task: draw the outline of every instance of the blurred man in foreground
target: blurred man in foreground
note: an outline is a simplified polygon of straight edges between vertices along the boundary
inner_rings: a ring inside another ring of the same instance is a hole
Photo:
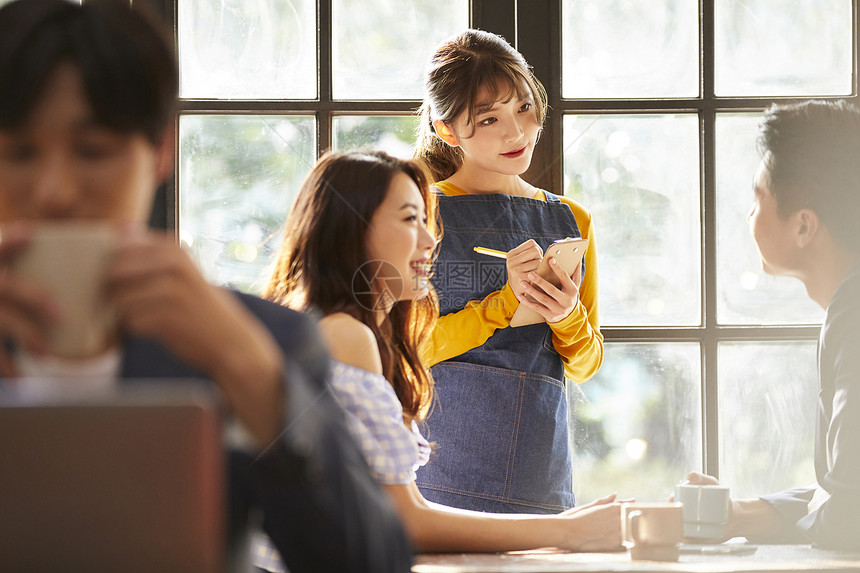
[[[155,189],[172,170],[177,76],[175,58],[165,35],[126,1],[91,0],[80,6],[64,0],[20,0],[0,7],[0,269],[0,332],[7,342],[0,349],[0,373],[6,377],[72,375],[117,384],[128,378],[204,377],[218,385],[231,411],[250,439],[230,456],[230,522],[236,536],[251,509],[262,510],[263,525],[292,571],[409,571],[410,550],[401,527],[343,425],[342,415],[324,385],[328,362],[314,325],[304,316],[280,306],[209,285],[170,235],[147,231],[146,224]],[[64,312],[46,291],[7,272],[39,226],[72,220],[116,228],[118,245],[105,278],[104,301],[118,315],[118,334],[91,355],[71,360],[52,355],[48,345],[50,329]]]

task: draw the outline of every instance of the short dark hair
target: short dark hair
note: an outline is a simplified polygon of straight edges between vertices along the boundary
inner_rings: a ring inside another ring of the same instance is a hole
[[[24,124],[37,101],[46,79],[60,63],[71,62],[78,68],[96,121],[107,128],[124,133],[141,133],[154,143],[159,141],[175,112],[178,88],[178,74],[173,44],[164,28],[138,7],[131,8],[127,0],[89,0],[81,6],[65,0],[17,0],[0,7],[0,129],[14,128]]]
[[[843,100],[810,100],[799,103],[775,105],[766,110],[759,135],[758,146],[769,172],[769,187],[775,198],[779,214],[784,217],[804,208],[812,209],[834,237],[847,249],[860,253],[860,129],[860,109]]]

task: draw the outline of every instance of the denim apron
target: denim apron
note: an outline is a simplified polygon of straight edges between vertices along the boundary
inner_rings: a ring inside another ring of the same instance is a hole
[[[568,438],[567,405],[561,359],[552,344],[552,331],[546,323],[498,330],[483,345],[431,368],[438,397],[426,425],[427,438],[436,445],[429,462],[417,472],[417,484],[426,500],[471,510],[507,513],[554,513],[573,506],[572,472]],[[548,191],[545,201],[502,194],[450,196],[437,194],[443,226],[443,238],[432,283],[438,292],[441,315],[461,310],[468,301],[478,300],[503,287],[507,280],[505,261],[473,252],[474,245],[507,251],[532,238],[545,250],[556,239],[581,236],[570,208]]]

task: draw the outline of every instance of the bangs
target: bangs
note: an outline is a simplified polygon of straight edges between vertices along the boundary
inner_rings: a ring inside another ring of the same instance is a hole
[[[519,69],[504,65],[490,58],[482,58],[474,67],[474,72],[471,76],[466,91],[466,102],[472,102],[468,108],[466,125],[474,125],[474,116],[487,111],[498,101],[507,102],[514,98],[533,102],[535,106],[535,112],[541,124],[543,120],[543,112],[545,108],[533,80],[529,77],[523,75]]]

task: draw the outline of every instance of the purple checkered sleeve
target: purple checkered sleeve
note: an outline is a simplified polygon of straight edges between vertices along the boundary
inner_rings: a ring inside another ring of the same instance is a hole
[[[407,484],[415,480],[417,468],[428,461],[430,450],[428,442],[418,431],[417,425],[413,422],[411,429],[403,424],[402,407],[390,383],[381,375],[334,361],[329,383],[335,398],[345,411],[350,432],[358,444],[375,478],[382,484]],[[255,566],[274,573],[282,573],[286,570],[275,547],[265,535],[261,534],[254,539],[253,556]]]

